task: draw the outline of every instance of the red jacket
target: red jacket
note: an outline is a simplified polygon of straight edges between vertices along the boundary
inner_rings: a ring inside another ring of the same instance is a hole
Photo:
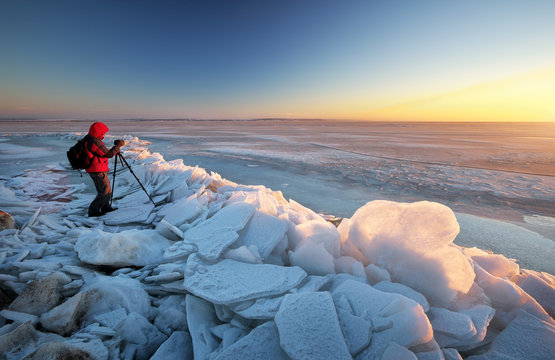
[[[100,122],[96,122],[91,125],[88,133],[84,138],[86,141],[86,147],[88,155],[92,160],[91,165],[86,170],[86,172],[105,172],[109,171],[108,158],[111,158],[119,152],[120,148],[119,146],[115,146],[108,150],[102,141],[105,135],[109,130],[107,126]]]

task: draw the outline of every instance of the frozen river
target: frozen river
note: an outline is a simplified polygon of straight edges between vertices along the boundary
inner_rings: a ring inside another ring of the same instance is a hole
[[[168,160],[182,158],[187,165],[199,165],[237,183],[262,185],[282,192],[286,198],[291,198],[316,211],[341,217],[349,217],[366,202],[377,199],[404,201],[430,200],[446,204],[456,212],[462,230],[455,243],[466,246],[476,246],[517,258],[521,264],[553,273],[554,269],[546,256],[554,256],[555,223],[555,124],[524,124],[352,123],[325,121],[268,120],[246,121],[136,121],[106,121],[114,137],[132,135],[151,142],[150,149],[161,154]],[[67,133],[86,133],[90,121],[1,121],[0,126],[0,162],[2,179],[7,179],[24,170],[65,161],[65,152],[73,141],[56,134]],[[83,181],[73,174],[72,181]]]

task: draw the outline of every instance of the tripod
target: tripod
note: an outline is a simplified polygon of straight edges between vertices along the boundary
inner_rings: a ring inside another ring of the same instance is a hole
[[[110,201],[110,206],[111,206],[113,198],[113,192],[115,188],[115,183],[117,168],[118,158],[123,168],[124,164],[129,169],[131,173],[135,178],[138,183],[154,205],[154,206],[158,206],[157,205],[153,200],[144,187],[126,160],[121,154],[122,153],[117,153],[114,159],[114,169],[112,185],[112,193]]]

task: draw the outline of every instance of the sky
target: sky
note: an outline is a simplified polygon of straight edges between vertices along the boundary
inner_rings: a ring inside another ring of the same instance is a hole
[[[151,118],[243,119],[258,118],[316,118],[394,121],[555,121],[555,1],[477,0],[456,1],[406,0],[374,1],[369,0],[193,1],[104,1],[74,0],[60,1],[0,0],[0,118],[71,118],[96,119]]]

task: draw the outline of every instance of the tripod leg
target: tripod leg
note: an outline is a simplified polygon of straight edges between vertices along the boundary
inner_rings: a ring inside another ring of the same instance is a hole
[[[117,169],[117,159],[118,161],[117,155],[114,159],[114,169],[112,185],[112,190],[110,198],[110,207],[112,207],[113,195],[115,188],[115,181]]]
[[[147,191],[138,178],[132,169],[129,165],[125,158],[119,153],[116,155],[119,156],[122,161],[123,159],[123,161],[130,171],[135,178],[136,180],[143,190],[147,195],[152,203],[155,205],[153,206],[157,206],[156,204],[148,193]]]

